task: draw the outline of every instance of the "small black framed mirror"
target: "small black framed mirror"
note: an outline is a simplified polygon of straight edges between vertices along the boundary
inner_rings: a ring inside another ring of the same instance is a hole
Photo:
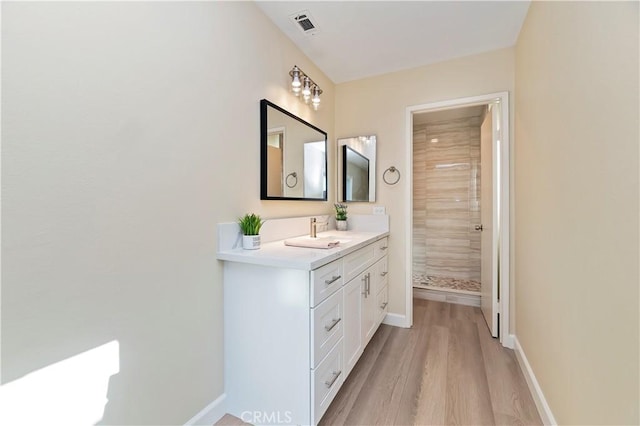
[[[342,192],[344,196],[344,201],[360,201],[369,202],[369,180],[370,160],[359,152],[347,145],[342,145],[343,151]]]
[[[261,200],[304,200],[327,201],[327,133],[264,98],[260,101],[261,121]]]
[[[337,157],[338,161],[338,199],[342,202],[375,202],[376,186],[376,145],[377,139],[375,135],[369,135],[346,138],[341,138],[337,140],[338,146],[338,153]]]

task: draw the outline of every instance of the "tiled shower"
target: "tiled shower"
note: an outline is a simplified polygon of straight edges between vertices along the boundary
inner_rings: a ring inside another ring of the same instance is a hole
[[[473,116],[429,122],[420,125],[416,119],[413,131],[413,253],[412,274],[414,287],[433,288],[458,292],[480,292],[480,232],[473,228],[480,223],[480,128],[483,116]]]

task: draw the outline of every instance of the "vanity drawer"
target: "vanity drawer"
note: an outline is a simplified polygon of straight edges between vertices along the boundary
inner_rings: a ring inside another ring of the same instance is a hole
[[[374,256],[376,260],[379,259],[387,254],[388,250],[388,238],[386,237],[384,238],[379,240],[374,243],[373,242],[374,250]]]
[[[357,276],[374,262],[374,247],[377,243],[373,243],[343,257],[344,263],[344,268],[345,282],[348,282]]]
[[[329,354],[316,369],[311,370],[312,409],[311,416],[312,424],[316,426],[339,390],[344,380],[342,353],[343,351],[341,339],[332,349]]]
[[[376,302],[377,302],[376,309],[376,321],[378,324],[383,321],[388,311],[388,286],[386,285],[382,288],[381,288],[377,295]]]
[[[311,342],[312,346],[311,351],[311,368],[316,367],[343,336],[343,315],[344,311],[343,304],[343,290],[340,289],[316,307],[311,310],[311,328],[313,333]]]
[[[388,257],[385,256],[377,262],[374,266],[374,272],[375,276],[374,285],[375,285],[374,290],[376,293],[385,286],[387,285],[388,281]]]
[[[311,295],[310,306],[313,307],[319,304],[330,295],[340,288],[341,288],[344,282],[343,273],[343,262],[341,258],[326,265],[311,271],[311,282],[312,288],[310,293]]]

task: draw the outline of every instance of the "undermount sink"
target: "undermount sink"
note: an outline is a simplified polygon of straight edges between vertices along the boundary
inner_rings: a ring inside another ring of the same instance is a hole
[[[338,236],[334,236],[332,235],[330,236],[324,236],[321,238],[325,238],[334,240],[338,240],[341,244],[345,244],[351,241],[352,240],[348,239]]]
[[[333,236],[321,236],[316,238],[308,236],[302,236],[284,240],[284,244],[290,246],[303,247],[308,248],[327,249],[337,247],[341,244],[345,244],[351,240]],[[337,242],[337,245],[332,243]]]

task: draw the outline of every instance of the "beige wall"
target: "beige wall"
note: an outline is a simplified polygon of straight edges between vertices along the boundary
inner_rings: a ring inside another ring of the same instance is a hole
[[[639,385],[638,248],[639,144],[638,3],[577,3],[533,2],[519,37],[516,50],[516,129],[515,150],[517,335],[557,421],[562,424],[639,424]]]
[[[13,382],[26,374],[114,340],[119,342],[120,373],[111,378],[103,423],[178,424],[187,420],[223,393],[222,300],[222,267],[215,259],[217,222],[232,221],[249,210],[270,218],[331,212],[331,202],[260,202],[259,197],[259,99],[266,98],[329,132],[329,177],[335,176],[334,95],[333,84],[251,3],[2,3],[2,383]],[[288,93],[289,70],[296,63],[324,89],[321,111],[316,113]]]
[[[407,107],[439,101],[514,90],[514,52],[512,47],[413,69],[336,85],[336,106],[335,133],[337,138],[377,134],[377,205],[385,205],[390,218],[390,312],[405,316],[405,285],[407,275],[411,273],[411,259],[406,259],[405,253],[407,225],[406,220],[407,179],[412,179],[407,173],[407,151],[412,148],[408,146],[405,124]],[[386,185],[381,179],[382,173],[390,166],[396,166],[402,174],[402,180],[395,186]],[[371,213],[371,205],[363,203],[349,204],[349,212]]]

